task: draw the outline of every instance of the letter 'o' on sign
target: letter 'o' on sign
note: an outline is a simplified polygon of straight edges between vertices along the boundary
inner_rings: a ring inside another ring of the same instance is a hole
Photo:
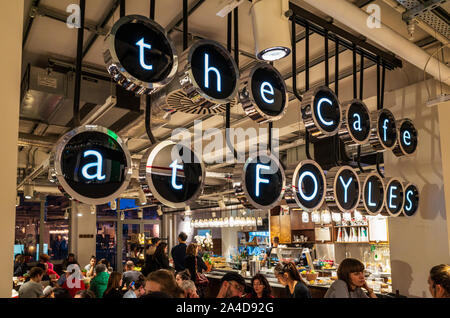
[[[385,202],[385,207],[390,216],[398,216],[401,214],[404,207],[405,200],[404,195],[404,188],[403,184],[399,179],[395,178],[391,178],[386,185]]]
[[[246,114],[253,120],[259,123],[263,123],[278,120],[286,113],[288,99],[286,85],[280,73],[271,65],[267,63],[259,63],[254,67],[244,72],[241,76],[239,94],[239,100]]]
[[[359,178],[357,174],[354,169],[349,166],[344,166],[339,168],[337,167],[329,170],[327,174],[327,178],[333,177],[333,188],[335,196],[335,200],[336,204],[340,211],[345,212],[353,211],[358,205],[360,200],[360,192],[361,194]]]
[[[305,126],[314,138],[322,138],[335,135],[338,131],[341,125],[341,108],[340,103],[336,95],[332,90],[325,86],[323,86],[313,90],[311,90],[305,93],[304,98],[301,104],[302,116]]]
[[[309,211],[315,210],[321,207],[325,198],[326,184],[326,180],[322,169],[315,161],[309,160],[304,160],[299,163],[294,172],[292,180],[292,192],[293,190],[295,200],[302,209]]]
[[[369,215],[376,215],[380,213],[383,209],[384,205],[384,197],[385,191],[383,179],[376,173],[370,173],[365,176],[363,185],[363,189],[362,193],[363,197],[362,199],[363,203],[365,209]]]
[[[410,183],[405,186],[404,187],[405,191],[404,192],[405,198],[404,203],[403,214],[406,216],[410,216],[414,215],[417,211],[419,206],[419,192],[417,188],[414,184]]]
[[[140,164],[139,175],[144,191],[147,187],[155,197],[158,200],[165,205],[174,208],[186,207],[200,195],[203,188],[205,177],[205,168],[199,157],[194,152],[184,145],[168,140],[159,143],[150,148],[143,157]]]
[[[162,27],[152,20],[146,17],[138,15],[130,15],[121,18],[115,23],[110,32],[105,39],[104,61],[111,76],[115,80],[126,89],[137,94],[148,94],[167,85],[176,75],[178,67],[178,58],[175,47]]]
[[[416,151],[418,143],[418,134],[416,129],[413,123],[410,119],[405,119],[397,121],[398,132],[397,130],[397,143],[393,151],[394,154],[399,157],[402,156],[409,156],[413,155]]]
[[[242,187],[247,199],[252,206],[258,209],[270,209],[280,203],[285,191],[285,175],[284,170],[277,158],[270,154],[259,152],[256,156],[248,158],[243,169],[243,178]]]
[[[366,105],[361,100],[355,99],[350,102],[350,103],[343,111],[343,122],[341,128],[340,126],[339,134],[342,140],[346,143],[360,144],[365,144],[368,140],[370,135],[371,129],[371,122],[370,113]]]
[[[382,109],[372,114],[372,123],[373,121],[371,136],[369,137],[369,141],[373,148],[378,151],[382,151],[388,149],[393,149],[396,144],[397,136],[396,121],[392,112],[386,109]]]
[[[60,190],[69,197],[83,203],[99,205],[112,201],[120,195],[128,186],[132,174],[130,153],[121,139],[113,132],[106,128],[95,125],[87,125],[76,128],[60,138],[50,156],[50,166],[49,179],[59,185]]]

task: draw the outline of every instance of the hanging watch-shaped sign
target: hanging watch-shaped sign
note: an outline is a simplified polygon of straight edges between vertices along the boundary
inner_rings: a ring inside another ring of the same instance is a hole
[[[286,86],[282,76],[273,66],[267,63],[258,63],[257,65],[244,73],[241,77],[241,85],[238,96],[243,109],[247,115],[253,120],[259,123],[271,122],[282,118],[287,109],[288,98]]]
[[[178,66],[178,57],[174,46],[164,29],[154,21],[146,17],[138,15],[130,15],[121,18],[115,23],[110,32],[105,39],[105,45],[104,60],[108,71],[115,81],[124,87],[124,88],[137,94],[148,94],[167,85],[175,77]]]
[[[307,211],[312,211],[321,207],[325,199],[326,181],[322,168],[314,161],[310,160],[304,160],[299,163],[294,172],[292,180],[292,191],[294,194],[295,201],[297,202],[298,206]]]
[[[369,139],[369,141],[373,149],[377,151],[382,151],[394,148],[397,140],[397,136],[396,121],[392,112],[386,109],[383,109],[371,114],[372,126],[372,130]]]
[[[130,181],[132,171],[130,153],[121,139],[113,132],[106,128],[95,125],[86,125],[70,131],[60,138],[50,156],[50,168],[49,175],[50,181],[55,182],[60,190],[69,197],[84,203],[97,205],[107,203],[117,198],[127,187]]]
[[[416,151],[418,143],[418,134],[416,129],[413,123],[410,119],[403,119],[396,122],[398,128],[397,135],[397,143],[394,149],[393,148],[393,152],[397,157],[404,156],[409,156],[413,155]]]
[[[406,216],[412,216],[417,212],[419,205],[419,192],[417,188],[414,184],[410,183],[406,185],[405,186],[405,200],[404,204],[403,213]]]
[[[286,182],[284,170],[277,158],[271,154],[261,152],[257,154],[257,156],[248,158],[243,169],[242,182],[235,184],[236,195],[239,197],[245,196],[248,203],[255,208],[260,209],[270,209],[278,205],[283,197],[285,190],[285,182]]]
[[[174,208],[186,207],[198,197],[202,192],[205,179],[205,168],[199,157],[190,149],[184,145],[168,140],[159,143],[150,148],[144,156],[140,164],[139,175],[144,190],[149,190],[155,197],[158,200],[165,205]]]
[[[371,122],[370,113],[365,103],[358,99],[354,99],[344,108],[343,113],[343,121],[339,131],[339,135],[344,143],[349,144],[357,144],[361,145],[366,143],[369,138],[371,130]]]
[[[322,138],[335,135],[338,131],[341,125],[341,108],[340,103],[336,95],[332,90],[325,86],[323,86],[316,89],[306,92],[301,103],[302,116],[305,126],[314,138]]]
[[[399,179],[395,178],[390,178],[386,186],[385,203],[385,207],[387,211],[390,215],[395,217],[400,215],[403,209],[405,200],[404,197],[404,187],[402,183]]]
[[[378,173],[367,173],[369,174],[360,175],[360,179],[364,180],[363,184],[362,193],[362,200],[363,206],[366,212],[370,215],[378,215],[383,209],[384,205],[384,201],[385,189],[383,180]]]
[[[342,212],[351,212],[359,205],[361,189],[360,186],[359,177],[353,168],[349,166],[343,166],[341,167],[334,167],[329,170],[326,175],[327,183],[327,204],[330,209],[337,207],[338,210]]]

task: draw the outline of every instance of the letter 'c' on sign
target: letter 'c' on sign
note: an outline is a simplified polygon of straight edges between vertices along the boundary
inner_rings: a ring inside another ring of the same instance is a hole
[[[327,98],[321,98],[318,103],[318,107],[317,105],[318,112],[317,113],[320,120],[324,125],[329,126],[330,126],[334,124],[334,121],[329,121],[325,120],[322,116],[322,112],[321,107],[323,103],[326,103],[332,106],[332,101]]]

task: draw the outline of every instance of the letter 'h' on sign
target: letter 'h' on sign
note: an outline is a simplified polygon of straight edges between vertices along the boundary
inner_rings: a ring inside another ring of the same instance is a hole
[[[205,60],[204,58],[205,63],[204,68],[204,77],[205,87],[208,88],[209,88],[209,74],[211,71],[215,73],[216,74],[217,82],[217,91],[220,92],[221,92],[221,75],[218,69],[214,67],[210,67],[209,64],[209,54],[205,54]]]
[[[260,183],[263,183],[268,184],[269,182],[269,180],[260,177],[260,170],[270,170],[270,166],[265,165],[261,164],[257,164],[256,167],[256,173],[255,192],[255,196],[258,197],[259,197],[260,193]]]
[[[102,155],[97,151],[91,150],[89,150],[84,152],[84,157],[90,156],[94,156],[97,158],[97,162],[90,163],[85,165],[82,169],[82,173],[83,177],[89,180],[96,179],[100,181],[105,179],[107,177],[104,175],[102,175],[102,171],[103,159]],[[93,167],[97,167],[96,174],[92,175],[88,173],[88,169],[93,168]]]

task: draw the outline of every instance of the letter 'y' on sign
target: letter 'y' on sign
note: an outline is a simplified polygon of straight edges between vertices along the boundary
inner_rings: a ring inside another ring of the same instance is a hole
[[[83,177],[89,180],[96,179],[100,180],[104,180],[106,176],[102,174],[103,157],[102,156],[98,151],[90,150],[84,152],[84,157],[90,156],[94,156],[97,158],[97,162],[90,163],[85,165],[82,169],[82,173]],[[92,175],[88,173],[88,169],[92,168],[93,167],[97,167],[97,169],[96,174]]]
[[[339,178],[339,179],[341,183],[344,188],[344,202],[347,203],[348,199],[347,191],[349,186],[351,183],[353,179],[351,176],[346,184],[343,179],[341,175]]]
[[[145,49],[151,49],[151,45],[144,42],[144,38],[142,38],[135,44],[140,47],[139,54],[140,64],[143,68],[147,70],[151,70],[153,69],[153,65],[149,64],[151,65],[146,64],[145,59]]]
[[[269,182],[269,180],[260,177],[260,171],[263,170],[270,170],[270,166],[261,164],[257,164],[256,167],[256,181],[255,185],[256,187],[255,192],[255,196],[258,197],[259,197],[260,193],[260,183],[263,183],[268,184]]]
[[[177,164],[177,160],[175,160],[171,163],[170,167],[172,168],[172,174],[171,183],[173,188],[177,190],[181,190],[183,187],[183,185],[181,184],[177,184],[176,182],[177,170],[180,169],[180,170],[184,168],[182,167],[184,166]]]

